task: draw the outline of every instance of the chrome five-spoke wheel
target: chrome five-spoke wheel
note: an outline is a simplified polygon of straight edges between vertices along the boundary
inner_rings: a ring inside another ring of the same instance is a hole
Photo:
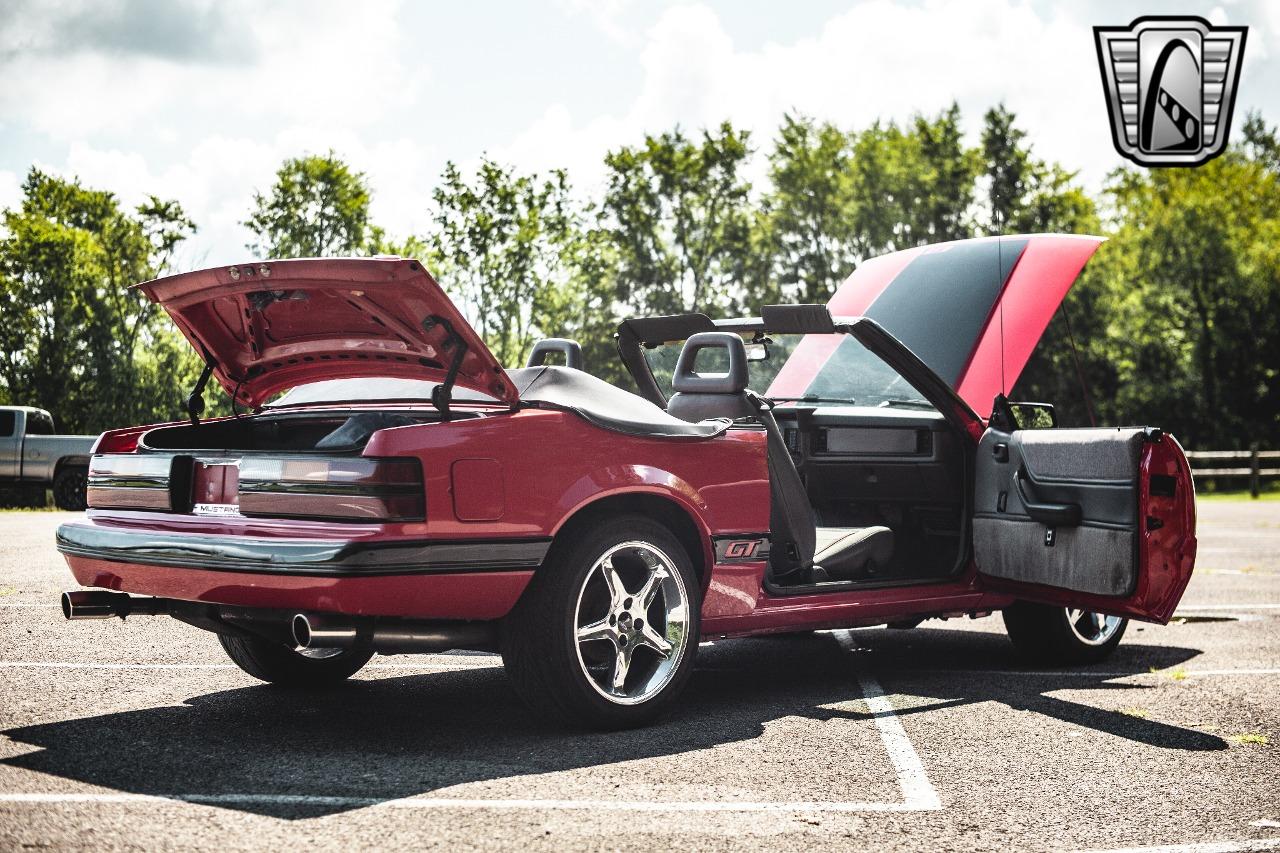
[[[1097,663],[1113,653],[1124,635],[1128,619],[1083,609],[1027,602],[1018,602],[1004,610],[1003,617],[1010,638],[1023,657],[1038,664],[1065,665]]]
[[[1107,643],[1116,633],[1124,621],[1123,617],[1102,614],[1087,610],[1067,608],[1066,618],[1074,635],[1083,643],[1090,646],[1101,646]]]
[[[551,721],[605,730],[643,725],[673,707],[691,675],[698,651],[701,585],[687,548],[671,529],[653,517],[629,512],[610,517],[597,516],[563,531],[502,627],[500,637],[504,665],[517,691],[535,712]]]
[[[687,645],[690,619],[688,596],[683,578],[668,556],[655,545],[640,541],[627,541],[611,547],[596,562],[583,580],[575,609],[577,660],[592,687],[608,701],[624,705],[642,703],[660,692],[676,674]]]

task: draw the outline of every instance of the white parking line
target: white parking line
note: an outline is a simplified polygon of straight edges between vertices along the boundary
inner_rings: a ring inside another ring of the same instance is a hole
[[[1070,670],[1007,670],[985,669],[903,668],[886,673],[891,677],[903,677],[915,674],[942,675],[983,675],[1025,677],[1061,677],[1110,678],[1176,675],[1190,677],[1280,676],[1280,668],[1194,669],[1150,672]],[[0,669],[119,670],[237,670],[235,664],[193,663],[134,663],[55,661],[0,661]],[[417,663],[370,663],[361,670],[453,670],[498,668],[502,664],[496,656],[456,655],[454,660]],[[872,684],[878,690],[878,683],[873,680],[860,682],[865,696]],[[876,714],[892,707],[877,704],[871,713]]]
[[[233,663],[79,663],[75,661],[0,661],[0,670],[233,670],[240,669]],[[487,661],[481,658],[475,663],[369,663],[364,670],[489,670],[499,666],[498,661]]]
[[[154,805],[175,802],[220,806],[278,805],[348,808],[378,807],[420,809],[538,810],[590,810],[640,812],[802,812],[899,812],[920,810],[919,806],[907,803],[800,801],[790,802],[678,801],[665,802],[659,801],[529,799],[476,799],[433,797],[416,797],[382,800],[376,798],[356,797],[236,793],[220,794],[183,794],[161,795],[121,794],[0,793],[0,804],[79,804]]]
[[[1024,677],[1063,677],[1112,678],[1150,676],[1176,677],[1259,676],[1280,675],[1280,668],[1246,668],[1236,669],[1174,670],[1138,671],[1037,670],[937,669],[911,669],[906,668],[893,671],[889,674],[893,677],[907,676],[912,674],[975,675],[986,675]]]
[[[941,810],[942,806],[919,757],[879,683],[870,675],[859,675],[859,685],[894,770],[903,797],[901,802],[801,801],[797,802],[572,800],[548,799],[472,799],[437,797],[413,797],[387,800],[365,797],[244,793],[179,793],[160,795],[117,793],[42,793],[0,792],[0,804],[81,804],[152,805],[177,802],[217,806],[282,805],[346,808],[382,807],[428,809],[572,810],[592,810],[638,812],[770,812],[793,813],[832,812],[903,812]],[[213,664],[66,664],[67,668],[104,668],[225,669],[231,665]],[[0,662],[0,667],[59,666],[37,662]],[[848,649],[853,642],[846,631],[836,636]],[[405,665],[401,668],[428,668]]]
[[[928,778],[922,762],[879,683],[871,675],[859,675],[859,682],[869,711],[873,714],[876,725],[895,771],[907,810],[938,810],[942,808],[939,797]],[[834,631],[836,640],[847,653],[858,647],[849,630]]]
[[[857,812],[903,812],[940,809],[941,805],[925,805],[909,802],[890,803],[874,802],[804,801],[786,802],[694,801],[561,800],[557,799],[480,799],[415,797],[384,800],[356,797],[236,793],[224,794],[179,794],[157,795],[126,794],[24,793],[0,793],[0,803],[57,805],[62,804],[155,805],[176,802],[217,806],[280,805],[347,808],[366,808],[377,807],[423,809],[524,810],[586,810],[677,813],[706,812],[850,813]]]
[[[1208,842],[1101,850],[1079,851],[1077,853],[1244,853],[1248,851],[1258,851],[1280,849],[1280,838]]]
[[[1179,605],[1176,612],[1191,611],[1218,610],[1259,610],[1280,609],[1280,603],[1233,603],[1229,604],[1211,603],[1203,604],[1187,604]]]

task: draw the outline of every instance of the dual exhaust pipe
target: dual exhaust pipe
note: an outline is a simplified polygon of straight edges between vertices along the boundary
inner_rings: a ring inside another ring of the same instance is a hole
[[[382,654],[439,652],[455,649],[492,651],[497,649],[497,637],[494,623],[429,621],[376,617],[349,617],[336,614],[298,614],[291,617],[279,612],[225,608],[218,620],[232,630],[244,631],[277,640],[282,638],[282,632],[289,633],[298,649],[368,647]],[[177,616],[195,607],[218,607],[173,599],[137,596],[102,590],[76,590],[62,593],[61,600],[63,615],[68,620],[123,618],[133,615]]]
[[[492,624],[484,622],[431,622],[375,618],[353,619],[347,617],[305,613],[294,616],[291,622],[292,636],[299,649],[366,647],[383,654],[440,652],[455,649],[490,651],[497,648],[496,633]]]

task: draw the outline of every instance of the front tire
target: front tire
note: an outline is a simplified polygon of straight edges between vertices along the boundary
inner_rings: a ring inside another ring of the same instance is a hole
[[[1112,654],[1124,635],[1129,620],[1121,617],[1107,616],[1089,611],[1025,602],[1018,602],[1002,611],[1007,633],[1020,655],[1035,663],[1056,666],[1100,663]]]
[[[506,670],[522,699],[542,718],[573,726],[609,730],[644,725],[672,707],[692,673],[699,639],[700,589],[687,552],[669,530],[646,516],[626,515],[601,522],[572,540],[557,544],[502,627],[502,654]]]
[[[261,681],[288,686],[313,688],[334,686],[344,681],[361,669],[373,655],[372,651],[355,649],[317,649],[297,650],[264,638],[219,634],[218,639],[231,660],[246,673]]]
[[[52,485],[53,496],[55,505],[58,509],[72,511],[82,511],[86,509],[87,473],[87,468],[78,466],[71,466],[63,469],[56,475]]]

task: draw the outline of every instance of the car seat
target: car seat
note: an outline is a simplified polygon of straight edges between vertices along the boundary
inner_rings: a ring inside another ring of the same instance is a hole
[[[565,366],[578,370],[584,370],[584,363],[581,345],[575,340],[559,338],[549,338],[540,340],[534,344],[527,361],[526,367],[533,367],[545,365],[547,356],[551,353],[558,352],[563,354],[565,361]]]
[[[807,491],[771,409],[771,404],[748,389],[747,351],[740,335],[726,332],[704,332],[693,335],[684,343],[672,379],[673,394],[668,403],[668,413],[684,420],[698,421],[709,418],[752,418],[764,425],[767,437],[767,457],[771,495],[770,516],[772,579],[784,583],[820,582],[826,580],[849,580],[865,576],[887,565],[894,552],[894,534],[889,528],[880,526],[856,528],[820,528],[815,525]],[[722,373],[698,373],[694,368],[699,351],[711,348],[724,349],[728,370]]]

